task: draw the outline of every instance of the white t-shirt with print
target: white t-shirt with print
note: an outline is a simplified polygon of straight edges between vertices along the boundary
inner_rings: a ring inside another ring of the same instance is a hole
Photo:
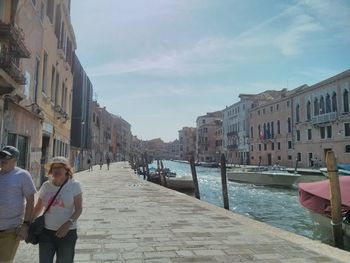
[[[82,193],[80,182],[74,179],[69,179],[58,194],[50,208],[45,215],[45,228],[51,230],[57,230],[71,217],[74,212],[74,197]],[[46,208],[60,187],[53,185],[50,180],[44,183],[41,188],[39,194],[45,208]],[[76,221],[71,225],[70,229],[77,229]]]

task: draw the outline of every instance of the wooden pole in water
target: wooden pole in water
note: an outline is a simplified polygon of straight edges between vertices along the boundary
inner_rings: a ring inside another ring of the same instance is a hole
[[[190,161],[191,171],[194,185],[195,189],[195,197],[198,199],[200,199],[200,196],[198,183],[196,171],[194,158],[192,157],[191,156]]]
[[[164,171],[164,167],[163,162],[164,161],[160,160],[161,170],[161,172],[160,176],[161,174],[161,179],[162,179],[164,184],[162,184],[166,187],[167,187],[167,183],[166,176]]]
[[[146,172],[147,180],[150,181],[150,177],[148,163],[148,159],[147,152],[144,153],[144,157]]]
[[[223,194],[224,208],[228,210],[229,210],[229,205],[228,196],[227,185],[226,168],[226,159],[224,154],[222,154],[221,157],[221,172],[222,188]]]
[[[332,151],[328,151],[326,156],[327,170],[328,175],[330,183],[330,195],[331,209],[332,225],[334,244],[337,247],[343,249],[344,247],[343,235],[342,226],[341,201],[341,195],[339,182],[339,178],[337,172],[337,164],[334,152]]]

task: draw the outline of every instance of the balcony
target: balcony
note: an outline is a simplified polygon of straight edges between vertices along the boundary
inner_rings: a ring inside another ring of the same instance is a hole
[[[238,136],[238,132],[236,131],[232,131],[227,133],[227,137],[237,137]]]
[[[28,58],[30,57],[30,53],[28,49],[26,47],[24,41],[24,35],[22,30],[15,26],[11,24],[7,24],[1,21],[0,22],[0,41],[4,44],[8,43],[6,44],[11,48],[7,51],[10,52],[12,56],[19,58]]]
[[[330,112],[332,113],[328,113],[317,116],[313,116],[311,120],[312,124],[315,125],[323,123],[327,123],[332,122],[337,120],[337,112]]]
[[[238,149],[238,144],[229,144],[231,145],[227,145],[227,149],[230,150],[234,150]]]
[[[10,55],[11,54],[0,54],[0,68],[4,70],[17,84],[21,85],[25,85],[26,83],[26,79],[24,75],[17,65],[15,57]]]

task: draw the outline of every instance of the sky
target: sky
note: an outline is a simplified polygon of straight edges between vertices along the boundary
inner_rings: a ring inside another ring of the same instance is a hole
[[[183,127],[195,127],[197,117],[213,111],[221,110],[239,101],[238,95],[242,93],[254,94],[269,90],[293,89],[304,84],[312,85],[346,70],[350,68],[350,0],[239,0],[73,0],[71,8],[71,18],[77,43],[76,53],[94,87],[94,98],[111,113],[120,116],[131,124],[132,134],[143,140],[161,138],[167,142],[177,139],[179,130]]]

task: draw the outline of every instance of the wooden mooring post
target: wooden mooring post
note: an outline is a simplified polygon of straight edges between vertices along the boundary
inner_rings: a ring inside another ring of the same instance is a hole
[[[334,152],[332,151],[328,151],[326,156],[327,170],[328,175],[330,183],[330,195],[332,226],[334,245],[339,248],[343,249],[344,245],[342,225],[342,220],[343,222],[341,211],[341,195],[339,183],[339,178],[337,172],[338,172],[337,168],[337,164]]]
[[[190,161],[191,171],[194,185],[195,189],[195,197],[198,199],[200,199],[200,195],[197,176],[196,172],[195,163],[193,156],[192,158],[191,156]]]
[[[221,175],[223,196],[224,208],[228,210],[229,210],[229,203],[228,196],[227,185],[226,168],[226,158],[224,154],[222,154],[221,157]]]
[[[164,161],[160,160],[160,164],[161,168],[160,172],[161,180],[163,180],[163,184],[162,185],[166,187],[167,187],[167,183],[166,176],[164,171],[164,167],[163,162]]]

